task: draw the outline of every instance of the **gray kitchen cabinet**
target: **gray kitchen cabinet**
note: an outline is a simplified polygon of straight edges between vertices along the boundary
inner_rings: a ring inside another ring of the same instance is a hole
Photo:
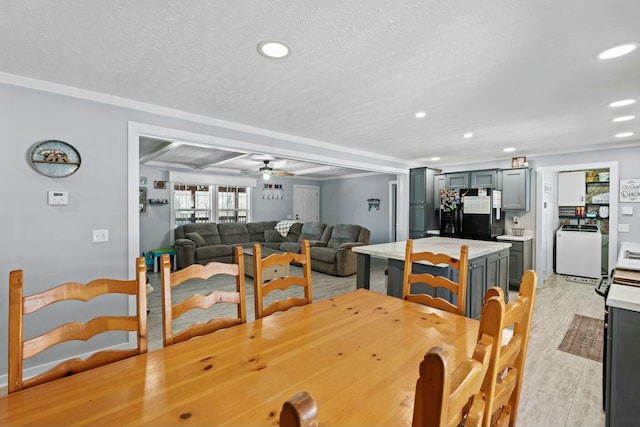
[[[436,215],[435,209],[440,206],[434,205],[434,182],[435,170],[424,167],[410,170],[410,185],[409,228],[409,237],[413,239],[426,237],[428,230],[437,228]]]
[[[500,171],[496,169],[492,170],[488,170],[470,171],[470,188],[490,188],[499,189],[501,188],[500,175]]]
[[[510,275],[509,276],[510,252],[505,251],[495,254],[493,254],[487,257],[487,289],[495,286],[499,287],[503,290],[505,297],[505,302],[508,302],[508,291]]]
[[[519,210],[530,211],[530,195],[531,191],[530,186],[531,176],[530,169],[524,168],[519,168],[515,169],[508,169],[502,170],[502,210]]]
[[[606,427],[626,426],[640,426],[640,418],[638,414],[638,397],[640,393],[640,369],[638,369],[638,360],[640,356],[640,312],[614,307],[609,307],[608,322],[605,350],[605,401]]]
[[[449,173],[445,174],[445,180],[446,188],[451,189],[469,188],[469,172],[458,172],[456,173]]]
[[[474,318],[479,318],[481,314],[484,295],[487,289],[487,257],[473,259],[469,262],[468,275],[467,300],[467,305],[466,309],[467,317]]]
[[[438,209],[440,205],[440,194],[441,190],[447,188],[446,185],[446,179],[444,174],[439,174],[434,176],[434,205],[436,209]]]
[[[509,252],[509,279],[508,281],[510,286],[519,289],[523,273],[532,268],[532,239],[521,241],[509,241],[512,245]]]

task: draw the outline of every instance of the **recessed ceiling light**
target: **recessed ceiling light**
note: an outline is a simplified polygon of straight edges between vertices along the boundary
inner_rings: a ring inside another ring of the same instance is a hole
[[[282,59],[290,54],[290,48],[285,44],[281,42],[275,41],[265,41],[258,44],[257,48],[259,53],[264,56],[270,58]]]
[[[504,148],[504,150],[502,151],[507,152],[512,152],[516,150],[515,148],[510,147],[508,148]]]
[[[468,132],[464,134],[464,138],[471,138],[473,137],[473,133],[469,132]]]
[[[610,103],[609,106],[612,107],[620,107],[630,105],[635,103],[635,99],[622,99],[624,100],[615,101]]]
[[[619,133],[615,135],[616,138],[620,138],[629,137],[633,136],[635,134],[632,132],[622,132],[624,133]]]
[[[433,161],[439,161],[440,159],[440,157],[431,157],[430,160]]]
[[[629,116],[622,116],[612,119],[613,122],[622,122],[631,120],[635,119],[635,116],[631,115],[627,115]]]
[[[637,42],[628,42],[623,44],[615,46],[606,50],[605,50],[598,54],[598,59],[610,59],[619,57],[627,54],[635,50],[637,46]]]
[[[419,119],[427,117],[426,116],[426,112],[422,111],[420,111],[415,113],[415,117]]]

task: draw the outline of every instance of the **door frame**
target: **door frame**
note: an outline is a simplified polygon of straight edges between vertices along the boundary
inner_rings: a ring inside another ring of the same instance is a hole
[[[544,209],[543,203],[544,185],[549,183],[544,183],[544,177],[549,175],[545,172],[551,172],[556,173],[566,171],[594,169],[608,168],[610,172],[609,189],[610,198],[609,205],[610,210],[609,223],[609,236],[608,267],[610,271],[616,264],[618,249],[618,218],[619,170],[619,166],[617,161],[610,162],[575,164],[536,168],[536,226],[535,257],[534,264],[535,268],[538,273],[538,286],[541,286],[545,278],[550,276],[554,271],[549,272],[549,266],[543,271],[539,271],[537,260],[544,260],[549,251],[553,251],[553,239],[545,245],[542,244],[548,239],[543,239],[543,233],[553,231],[551,230],[542,230]],[[555,185],[557,186],[557,179]]]

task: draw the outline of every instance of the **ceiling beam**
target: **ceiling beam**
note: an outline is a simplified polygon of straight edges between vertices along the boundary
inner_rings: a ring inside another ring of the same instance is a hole
[[[141,156],[139,162],[145,164],[150,161],[170,151],[174,150],[183,145],[183,142],[173,142],[165,146],[161,146],[155,150],[143,156]]]
[[[251,153],[232,153],[222,157],[213,162],[208,162],[195,166],[195,169],[202,170],[210,167],[217,166],[236,160],[248,157]]]

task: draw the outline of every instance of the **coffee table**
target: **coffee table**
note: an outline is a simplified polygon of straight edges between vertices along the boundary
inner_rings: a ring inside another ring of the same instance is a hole
[[[274,265],[263,270],[263,280],[271,280],[275,278],[289,276],[289,264],[285,265]],[[243,248],[244,257],[245,275],[253,278],[253,248]],[[282,253],[282,252],[271,248],[263,247],[261,250],[262,259],[270,255]]]

